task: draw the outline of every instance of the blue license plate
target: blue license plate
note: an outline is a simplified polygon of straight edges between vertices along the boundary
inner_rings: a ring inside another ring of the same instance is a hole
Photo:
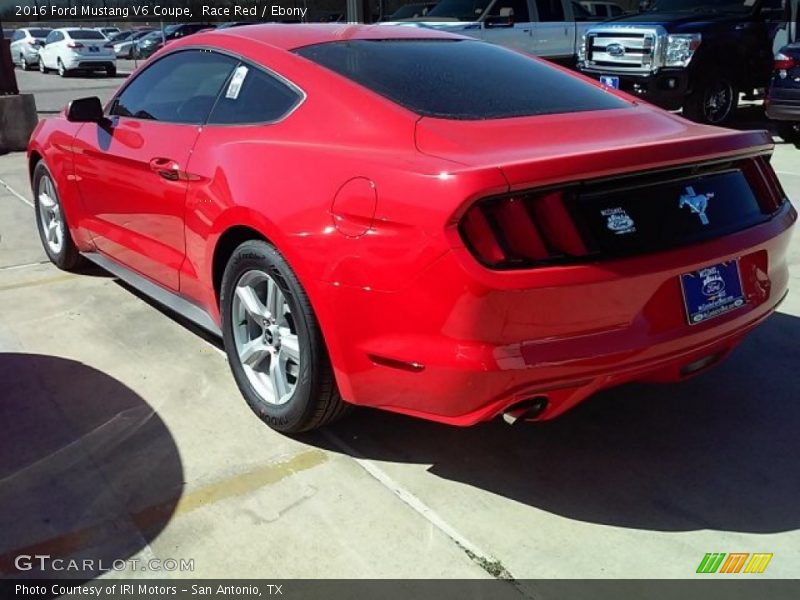
[[[687,318],[690,325],[696,325],[744,306],[746,302],[742,287],[738,260],[732,260],[681,275],[681,281]]]
[[[619,89],[620,83],[619,77],[615,76],[601,76],[600,79],[601,84],[614,89]]]
[[[99,52],[99,48],[96,46],[90,46],[89,49],[90,52]]]

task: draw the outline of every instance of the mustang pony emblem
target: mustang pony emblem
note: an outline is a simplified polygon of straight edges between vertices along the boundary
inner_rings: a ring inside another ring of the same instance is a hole
[[[706,210],[710,199],[714,197],[714,193],[703,194],[697,195],[691,185],[686,188],[686,193],[680,197],[679,208],[683,208],[684,206],[688,206],[692,212],[698,215],[702,224],[707,225],[709,224],[709,220],[706,214]]]

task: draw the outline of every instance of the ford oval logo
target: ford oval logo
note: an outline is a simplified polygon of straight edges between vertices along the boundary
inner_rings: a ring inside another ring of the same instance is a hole
[[[626,51],[623,45],[618,43],[612,43],[607,46],[606,51],[611,57],[621,57],[625,55]]]

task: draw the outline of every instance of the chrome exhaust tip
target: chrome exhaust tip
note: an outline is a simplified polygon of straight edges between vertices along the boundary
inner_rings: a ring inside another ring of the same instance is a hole
[[[548,405],[548,398],[544,396],[536,396],[538,397],[529,398],[511,406],[503,412],[503,419],[508,425],[513,425],[520,421],[532,421],[538,418],[546,409]]]

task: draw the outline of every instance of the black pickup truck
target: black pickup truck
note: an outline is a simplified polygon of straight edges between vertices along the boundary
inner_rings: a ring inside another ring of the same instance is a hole
[[[790,14],[789,0],[651,0],[646,8],[638,13],[607,21],[590,28],[579,51],[579,68],[586,74],[670,110],[682,109],[685,116],[699,122],[722,124],[729,120],[736,110],[740,92],[749,94],[768,85],[773,68],[773,39],[778,29],[785,26]]]

